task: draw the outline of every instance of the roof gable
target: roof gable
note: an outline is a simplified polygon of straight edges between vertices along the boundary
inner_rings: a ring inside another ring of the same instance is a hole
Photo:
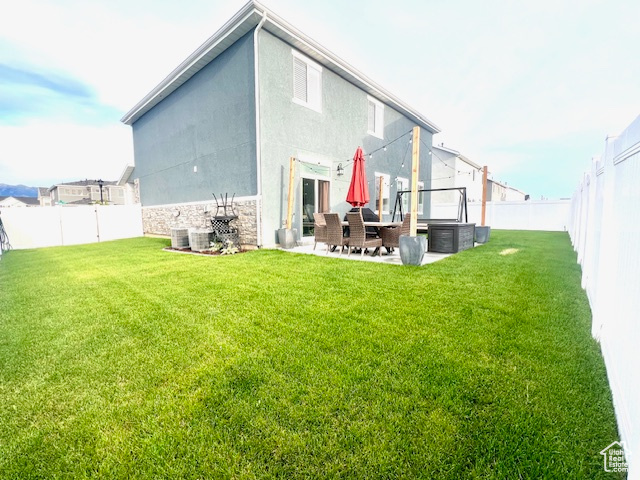
[[[440,132],[438,127],[421,114],[378,85],[366,76],[282,19],[258,2],[251,0],[213,35],[206,41],[128,112],[120,119],[123,123],[131,125],[222,53],[240,38],[255,28],[264,20],[263,29],[290,44],[317,62],[376,98],[397,110],[422,127],[434,133]]]
[[[437,156],[439,155],[435,151],[442,153],[443,158],[447,153],[447,159],[455,157],[461,161],[466,163],[473,168],[478,169],[483,168],[478,164],[472,161],[458,151],[447,147],[441,144],[442,145],[433,145],[431,148],[432,152]]]
[[[56,184],[48,190],[52,190],[60,186],[99,186],[99,180],[92,180],[86,179],[86,180],[67,182]],[[117,181],[102,181],[102,185],[105,186],[116,185]]]

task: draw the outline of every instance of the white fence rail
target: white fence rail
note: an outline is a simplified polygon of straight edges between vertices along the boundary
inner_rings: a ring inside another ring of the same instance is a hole
[[[559,231],[567,231],[569,226],[571,210],[571,200],[546,200],[536,201],[530,200],[528,201],[514,201],[486,202],[485,224],[495,229],[532,230]],[[447,203],[449,204],[432,204],[431,209],[431,218],[457,218],[458,204]],[[470,203],[468,205],[468,222],[480,225],[482,204],[478,202]]]
[[[0,213],[4,227],[12,247],[16,249],[38,248],[43,247],[81,244],[98,242],[117,239],[137,237],[143,235],[141,205],[92,205],[88,206],[66,207],[61,206],[49,207],[17,208],[3,208]]]
[[[629,466],[628,479],[640,479],[640,186],[640,116],[618,137],[607,140],[603,157],[592,163],[591,170],[585,174],[573,198],[570,234],[582,268],[582,284],[587,293],[592,309],[592,335],[600,341],[611,387],[621,437],[627,446]]]

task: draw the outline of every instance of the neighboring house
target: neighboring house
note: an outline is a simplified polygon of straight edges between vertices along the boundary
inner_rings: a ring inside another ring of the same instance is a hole
[[[63,205],[67,204],[76,205],[100,203],[116,205],[126,204],[125,187],[118,185],[114,181],[82,180],[84,181],[69,182],[57,184],[49,188],[50,196],[52,205]]]
[[[38,199],[40,206],[51,206],[51,195],[48,187],[38,187]]]
[[[488,179],[487,182],[487,196],[486,201],[506,201],[506,186],[503,184],[494,180]]]
[[[251,1],[169,75],[121,119],[133,128],[135,168],[125,181],[138,183],[145,232],[167,234],[173,226],[205,226],[209,215],[215,212],[212,194],[235,196],[241,244],[273,247],[277,242],[277,233],[286,217],[290,158],[296,157],[293,226],[301,236],[304,224],[313,212],[331,210],[342,214],[351,207],[345,200],[351,175],[351,159],[359,145],[367,154],[366,163],[372,209],[377,209],[379,178],[383,179],[383,217],[390,218],[397,188],[390,178],[411,178],[410,130],[416,125],[421,127],[420,180],[425,189],[430,187],[431,158],[428,152],[438,128],[422,115],[257,2]]]
[[[432,146],[432,165],[431,188],[435,189],[440,188],[466,187],[467,199],[468,202],[477,202],[482,200],[483,188],[483,174],[481,166],[473,162],[455,150],[441,146]],[[433,192],[431,200],[435,203],[447,203],[458,202],[460,194],[454,191],[447,192]]]
[[[134,170],[134,166],[130,165],[127,165],[124,170],[116,184],[124,189],[124,196],[126,204],[139,204],[140,202],[138,184],[131,181],[131,175]]]
[[[506,186],[507,191],[506,192],[506,201],[526,201],[530,199],[530,195],[526,194],[520,190],[510,186]]]
[[[528,195],[521,191],[512,187],[506,185],[495,180],[488,179],[487,184],[487,201],[522,201],[529,200],[529,195]]]
[[[431,147],[432,155],[432,188],[467,187],[467,202],[481,202],[483,193],[483,167],[470,160],[456,151],[440,145]],[[529,200],[529,195],[504,183],[488,178],[487,183],[487,201],[522,201]],[[444,203],[457,202],[460,196],[454,192],[434,192],[432,198],[433,203]]]
[[[41,205],[36,197],[24,197],[4,196],[0,196],[0,208],[21,207],[35,207]]]

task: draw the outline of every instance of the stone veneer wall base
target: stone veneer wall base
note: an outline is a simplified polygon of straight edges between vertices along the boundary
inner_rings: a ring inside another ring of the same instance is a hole
[[[211,202],[179,204],[168,206],[142,206],[143,228],[145,234],[154,235],[171,236],[171,228],[202,228],[211,229],[210,219],[216,212],[216,204]],[[238,201],[234,203],[234,208],[238,215],[238,219],[234,220],[231,225],[238,229],[241,245],[248,247],[257,245],[256,200]]]

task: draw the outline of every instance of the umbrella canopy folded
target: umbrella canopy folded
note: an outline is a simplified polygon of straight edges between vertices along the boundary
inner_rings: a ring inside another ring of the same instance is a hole
[[[364,160],[364,155],[361,147],[358,147],[354,156],[353,161],[354,161],[351,181],[346,199],[346,201],[355,207],[361,207],[368,203],[370,198],[366,176]]]

